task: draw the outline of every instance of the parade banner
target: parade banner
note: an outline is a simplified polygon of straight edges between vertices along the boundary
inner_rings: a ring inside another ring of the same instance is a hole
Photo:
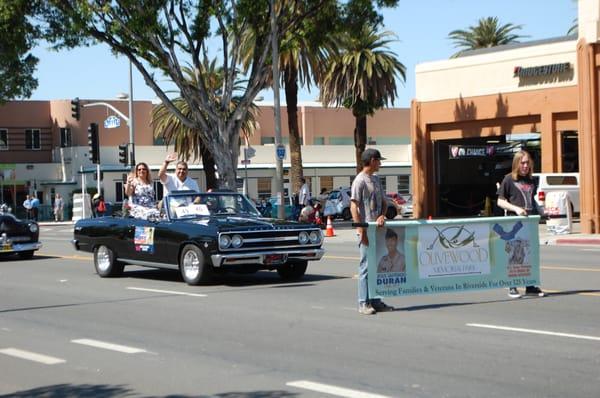
[[[382,297],[454,292],[535,285],[540,285],[539,258],[539,216],[515,217],[488,217],[463,219],[396,221],[387,221],[383,227],[377,227],[375,223],[369,223],[367,232],[370,243],[368,253],[369,297]]]

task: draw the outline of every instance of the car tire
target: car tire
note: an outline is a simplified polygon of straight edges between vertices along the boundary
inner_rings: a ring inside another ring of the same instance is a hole
[[[98,245],[94,250],[94,266],[96,271],[100,277],[117,277],[122,275],[124,267],[124,263],[116,260],[114,252],[108,246],[102,245]]]
[[[180,256],[180,272],[185,282],[190,285],[196,285],[208,282],[211,277],[211,269],[210,265],[206,263],[204,255],[201,249],[195,245],[191,244],[187,244],[183,249]]]
[[[277,271],[282,280],[296,280],[301,279],[304,275],[306,271],[308,263],[307,261],[299,261],[297,262],[288,262],[284,264],[277,268]]]
[[[33,250],[29,250],[29,251],[20,252],[18,253],[18,257],[23,260],[28,260],[34,257],[34,252]]]
[[[390,220],[395,218],[397,214],[397,210],[393,207],[391,206],[389,206],[386,211],[386,215],[385,215],[387,219],[391,219]]]
[[[352,217],[351,213],[350,208],[347,207],[343,209],[342,214],[342,218],[347,221],[348,219],[349,221]]]

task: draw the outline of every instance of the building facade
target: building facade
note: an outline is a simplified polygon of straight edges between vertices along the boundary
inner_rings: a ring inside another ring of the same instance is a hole
[[[109,117],[114,120],[115,112],[101,103],[107,103],[127,115],[129,101],[81,99],[79,121],[72,116],[71,100],[31,101],[11,101],[0,107],[0,202],[5,202],[18,210],[27,194],[36,193],[44,205],[49,207],[56,193],[60,193],[69,201],[73,193],[81,191],[83,185],[92,192],[100,188],[109,202],[123,201],[123,180],[130,169],[118,162],[118,146],[130,141],[128,124],[120,118],[120,125],[108,128],[103,125]],[[302,141],[303,171],[310,184],[313,195],[317,195],[323,187],[328,190],[349,184],[356,173],[353,142],[354,118],[349,110],[323,108],[319,104],[311,103],[298,106],[298,118]],[[410,109],[382,109],[368,120],[369,146],[377,146],[388,159],[381,171],[388,192],[411,192]],[[249,139],[249,145],[255,149],[255,154],[247,163],[240,157],[238,167],[238,183],[240,191],[245,181],[249,196],[254,199],[267,198],[273,194],[275,174],[274,109],[272,105],[259,102],[258,131]],[[136,161],[146,162],[153,172],[158,199],[162,196],[162,187],[156,177],[165,156],[174,149],[167,148],[160,137],[155,138],[150,124],[153,105],[151,101],[134,101],[134,137]],[[96,178],[96,166],[89,161],[88,128],[91,123],[98,123],[99,129],[101,181]],[[200,159],[189,159],[190,174],[204,190],[206,185]],[[282,142],[288,143],[287,112],[282,106]],[[286,157],[284,161],[284,179],[289,173],[289,148],[286,144]]]
[[[420,64],[416,69],[416,96],[411,105],[411,135],[413,155],[413,172],[414,210],[417,217],[437,216],[442,217],[480,215],[491,198],[495,198],[496,184],[510,169],[510,162],[515,151],[523,147],[532,153],[538,172],[581,172],[581,217],[582,231],[599,234],[599,162],[598,152],[600,143],[598,81],[600,69],[599,32],[600,8],[598,0],[579,1],[579,35],[472,51],[459,58]]]

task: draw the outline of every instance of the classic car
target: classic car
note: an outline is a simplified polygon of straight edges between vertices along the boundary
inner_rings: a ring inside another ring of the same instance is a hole
[[[39,225],[34,221],[20,220],[10,213],[3,204],[0,208],[0,256],[6,256],[16,254],[22,259],[29,259],[33,257],[35,251],[41,248],[42,244],[39,241]]]
[[[213,274],[220,272],[255,272],[260,269],[275,270],[283,280],[300,279],[306,272],[308,261],[320,260],[324,253],[322,231],[315,225],[262,217],[256,208],[244,195],[231,192],[219,192],[203,193],[175,193],[164,198],[160,215],[153,215],[146,219],[114,216],[80,220],[75,224],[73,244],[76,250],[92,252],[96,272],[102,277],[120,276],[126,264],[179,270],[185,282],[192,285],[208,282]]]

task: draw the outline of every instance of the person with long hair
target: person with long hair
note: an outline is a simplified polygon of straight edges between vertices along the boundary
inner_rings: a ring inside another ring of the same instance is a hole
[[[147,164],[143,162],[141,162],[136,165],[134,170],[129,174],[125,188],[125,193],[129,198],[130,214],[137,218],[147,218],[149,214],[157,212],[153,182],[150,170]]]
[[[498,196],[497,205],[506,211],[506,215],[526,216],[530,214],[538,214],[538,210],[534,198],[537,188],[535,182],[532,177],[534,166],[533,160],[529,153],[523,149],[514,154],[512,165],[512,170],[504,178],[498,189]],[[544,296],[544,292],[538,287],[534,286],[526,286],[525,295],[531,295]],[[516,287],[510,287],[508,295],[512,298],[519,298],[521,295]]]

